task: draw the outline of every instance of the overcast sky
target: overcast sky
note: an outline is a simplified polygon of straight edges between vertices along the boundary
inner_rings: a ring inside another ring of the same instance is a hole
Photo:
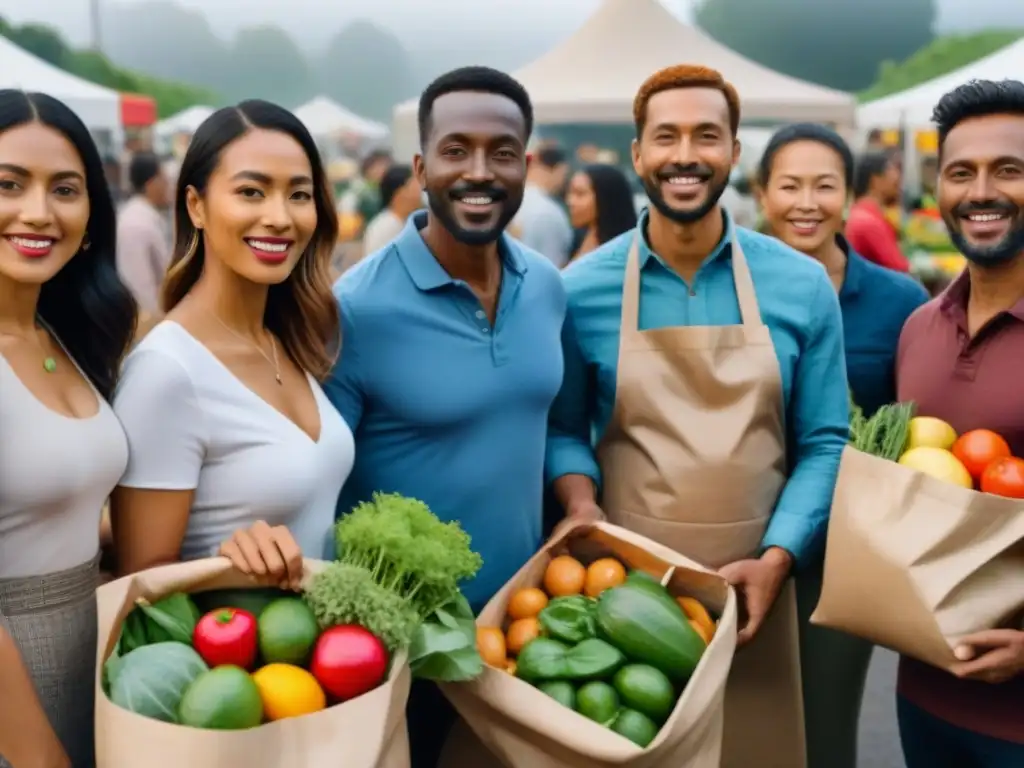
[[[320,46],[346,22],[358,17],[366,18],[389,28],[402,38],[435,35],[445,37],[486,24],[489,29],[501,28],[511,34],[526,34],[538,25],[567,33],[580,24],[601,0],[176,0],[180,5],[203,11],[215,29],[229,39],[239,27],[269,23],[277,24],[297,37],[300,45]],[[56,26],[75,44],[86,44],[90,38],[90,0],[0,0],[0,14],[13,22],[42,21]],[[939,0],[941,29],[970,27],[972,16],[998,17],[1000,9],[1018,7],[1021,0]],[[660,0],[683,20],[689,20],[691,7],[698,0]],[[101,0],[106,7],[122,3],[135,4],[146,0]]]
[[[314,27],[328,37],[348,21],[358,17],[366,18],[389,28],[401,37],[429,33],[431,29],[448,34],[484,24],[516,32],[528,33],[530,28],[538,24],[570,30],[581,23],[599,4],[599,0],[345,0],[341,2],[328,0],[175,0],[179,5],[203,11],[215,29],[229,38],[239,26],[274,23],[294,34]],[[89,0],[0,0],[0,14],[13,22],[42,21],[56,26],[76,44],[86,43],[90,38]],[[662,0],[663,4],[684,18],[688,17],[691,0]],[[104,7],[121,3],[135,4],[146,0],[103,0]],[[308,41],[316,45],[322,41]]]

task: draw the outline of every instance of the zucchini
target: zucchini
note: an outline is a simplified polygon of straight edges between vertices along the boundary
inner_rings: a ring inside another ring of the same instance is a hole
[[[650,665],[658,669],[675,682],[684,682],[691,676],[699,661],[706,646],[680,607],[670,598],[663,597],[646,585],[626,583],[621,586],[606,590],[598,600],[596,618],[599,634],[633,661]]]

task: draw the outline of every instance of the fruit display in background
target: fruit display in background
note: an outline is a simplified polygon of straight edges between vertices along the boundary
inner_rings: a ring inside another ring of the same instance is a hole
[[[976,429],[960,435],[954,443],[951,449],[952,454],[960,461],[974,480],[980,479],[987,466],[997,459],[1011,457],[1011,450],[1005,439],[993,431],[985,429]]]

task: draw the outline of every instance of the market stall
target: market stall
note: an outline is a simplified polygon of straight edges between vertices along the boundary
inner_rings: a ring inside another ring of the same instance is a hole
[[[0,37],[0,88],[11,88],[45,93],[59,99],[75,111],[90,129],[98,134],[107,133],[111,139],[120,136],[122,125],[122,99],[118,92],[90,82],[69,73],[27,52],[6,38]]]
[[[637,89],[649,75],[666,66],[686,62],[697,63],[719,70],[738,89],[742,102],[745,122],[778,123],[804,120],[832,124],[843,130],[854,126],[856,105],[854,96],[790,77],[761,66],[720,44],[701,31],[678,20],[657,0],[606,0],[577,32],[546,54],[513,74],[529,90],[538,124],[603,124],[626,125],[632,122],[632,103]],[[398,157],[411,156],[417,146],[416,100],[396,106],[394,117],[394,146]]]

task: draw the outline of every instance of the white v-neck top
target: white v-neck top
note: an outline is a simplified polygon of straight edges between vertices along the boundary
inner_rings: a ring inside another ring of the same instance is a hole
[[[320,414],[321,430],[318,442],[246,386],[202,344],[177,323],[165,320],[155,327],[126,359],[113,407],[127,435],[130,452],[128,467],[119,485],[138,489],[195,490],[194,501],[180,555],[183,560],[212,556],[236,529],[248,527],[257,520],[287,527],[308,557],[323,558],[331,549],[331,532],[339,492],[354,463],[354,436],[312,376],[308,377]]]
[[[121,476],[127,461],[127,446],[122,428],[107,402],[93,389],[99,406],[95,415],[82,419],[62,415],[42,403],[19,378],[4,356],[0,353],[0,579],[50,574],[83,564],[93,558],[99,550],[99,530],[102,507]]]

